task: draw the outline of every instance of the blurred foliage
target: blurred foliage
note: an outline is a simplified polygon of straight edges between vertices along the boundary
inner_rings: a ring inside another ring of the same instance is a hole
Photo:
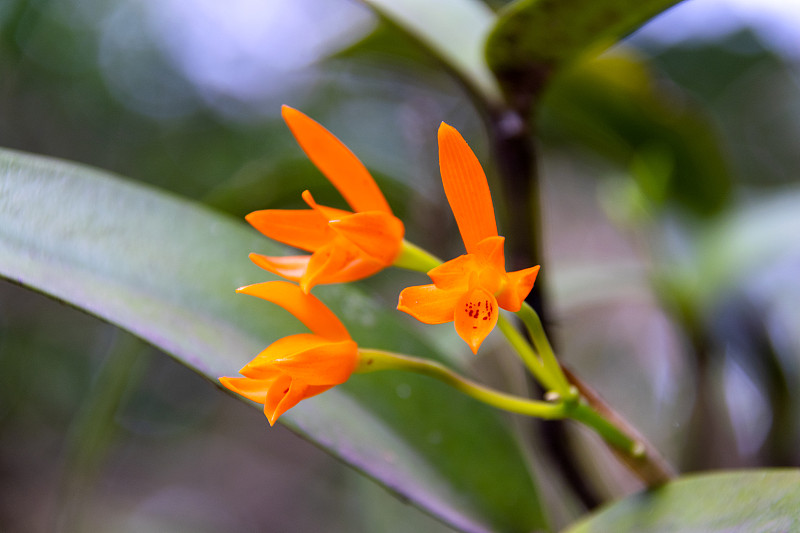
[[[709,216],[720,212],[730,201],[732,183],[717,132],[703,112],[679,92],[659,86],[643,62],[632,56],[616,53],[574,66],[558,78],[548,89],[544,100],[545,120],[551,130],[562,130],[564,137],[581,140],[588,146],[625,166],[649,204],[657,208],[668,205],[698,216]]]

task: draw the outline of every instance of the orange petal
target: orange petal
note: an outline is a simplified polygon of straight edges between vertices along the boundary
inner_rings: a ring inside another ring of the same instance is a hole
[[[319,249],[312,255],[305,273],[299,281],[301,289],[307,293],[316,285],[331,283],[344,283],[361,279],[373,275],[388,266],[368,256],[353,244],[342,238],[338,238],[331,243]]]
[[[334,341],[343,340],[350,340],[350,336],[345,327],[332,311],[325,306],[322,302],[312,295],[305,294],[298,286],[291,283],[280,281],[270,281],[251,285],[239,288],[237,292],[255,296],[277,304],[285,309],[297,318],[314,333]]]
[[[486,265],[490,266],[500,272],[505,272],[504,245],[505,238],[501,236],[494,236],[483,239],[476,245],[476,255],[479,255]]]
[[[356,156],[337,138],[321,125],[303,113],[288,106],[282,106],[282,115],[299,144],[309,158],[342,195],[354,211],[370,211],[374,210],[392,213],[388,203],[368,171]]]
[[[283,375],[278,377],[270,388],[264,402],[264,413],[272,427],[279,417],[289,409],[293,407],[303,399],[306,385],[295,381],[289,376]]]
[[[407,313],[422,322],[428,324],[439,324],[452,321],[454,317],[454,309],[463,292],[459,290],[442,290],[433,285],[426,285],[422,286],[414,286],[403,289],[400,294],[397,309]]]
[[[358,348],[356,343],[352,341],[342,341],[338,342],[329,342],[320,346],[300,352],[291,357],[278,358],[273,360],[273,365],[285,373],[310,385],[329,386],[343,383],[348,380],[356,367],[358,359]]]
[[[315,386],[306,384],[298,380],[294,380],[287,376],[283,376],[275,382],[271,388],[264,404],[264,412],[272,426],[278,419],[282,415],[302,400],[312,397],[331,388],[331,386]]]
[[[449,125],[442,123],[438,131],[440,169],[446,196],[456,219],[467,253],[474,253],[479,242],[487,237],[496,236],[497,230],[493,205],[486,177],[480,164],[472,151],[459,133]]]
[[[333,342],[325,337],[314,334],[304,333],[292,335],[278,339],[261,352],[241,369],[240,373],[246,377],[254,379],[265,379],[271,376],[281,373],[274,363],[278,360],[291,358],[302,352],[315,349]]]
[[[508,281],[506,286],[497,296],[498,303],[502,308],[512,312],[518,312],[522,305],[522,303],[531,291],[540,268],[538,265],[530,268],[514,272],[508,273]]]
[[[277,376],[277,374],[269,378],[263,379],[253,379],[245,377],[241,378],[221,377],[218,379],[224,387],[253,401],[262,404],[265,402],[268,389],[275,380]]]
[[[311,256],[307,255],[303,256],[292,256],[272,257],[254,253],[249,254],[250,260],[258,266],[268,271],[291,281],[298,282],[306,271]]]
[[[499,311],[496,299],[492,294],[481,288],[476,288],[461,296],[456,305],[454,319],[455,327],[458,334],[470,347],[475,355],[481,344],[496,325]]]
[[[455,289],[460,289],[464,293],[468,288],[469,282],[471,274],[477,270],[478,266],[475,256],[471,254],[464,254],[442,264],[434,268],[427,273],[437,288],[446,290]]]
[[[370,212],[357,213],[329,223],[332,229],[351,242],[369,256],[388,266],[392,264],[400,252],[404,233],[404,227],[401,221],[392,215],[381,212],[374,211]]]
[[[245,218],[250,224],[263,234],[272,239],[307,251],[313,251],[326,243],[331,237],[331,231],[327,224],[328,220],[318,212],[314,210],[260,210],[248,214]]]
[[[355,368],[358,359],[356,343],[350,340],[333,342],[317,335],[299,334],[282,338],[274,342],[257,356],[240,371],[244,376],[256,379],[261,379],[278,373],[285,374],[311,385],[335,385],[347,381]]]
[[[310,191],[306,190],[302,193],[302,197],[305,202],[327,222],[340,219],[352,215],[352,212],[326,206],[316,203]]]

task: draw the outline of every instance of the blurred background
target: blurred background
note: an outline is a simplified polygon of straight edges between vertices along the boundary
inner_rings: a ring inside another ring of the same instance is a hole
[[[687,0],[601,56],[578,63],[555,80],[537,116],[544,253],[542,276],[554,339],[563,360],[640,428],[680,471],[764,465],[799,465],[800,289],[800,6],[791,1]],[[255,209],[300,206],[300,192],[309,187],[321,204],[342,205],[342,201],[305,158],[279,116],[282,103],[299,108],[332,130],[366,163],[407,225],[407,238],[446,257],[462,253],[438,177],[436,130],[442,119],[459,128],[496,180],[483,118],[460,84],[420,47],[358,2],[347,0],[195,0],[6,0],[0,4],[0,146],[81,162],[188,197],[239,217]],[[169,358],[111,326],[62,304],[4,281],[0,283],[0,531],[448,531],[443,525],[398,501],[281,426],[269,429],[261,413],[225,394]],[[587,507],[638,487],[598,451],[591,437],[570,427],[567,443],[584,483],[545,482],[556,521],[568,522]],[[543,449],[535,451],[544,472],[567,468]],[[363,283],[390,303],[379,277]],[[514,216],[495,195],[501,226]]]

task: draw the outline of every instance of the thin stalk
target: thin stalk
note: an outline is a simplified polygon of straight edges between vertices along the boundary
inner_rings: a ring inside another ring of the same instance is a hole
[[[571,398],[576,398],[578,393],[576,389],[572,387],[563,372],[560,365],[557,360],[541,321],[537,313],[527,302],[523,302],[523,306],[517,314],[525,326],[529,334],[539,356],[546,373],[550,376],[554,383],[552,388],[566,399]]]
[[[501,314],[498,320],[498,326],[510,344],[518,354],[535,379],[547,390],[553,390],[560,393],[559,386],[553,377],[552,373],[548,371],[539,357],[528,342],[510,321],[509,321]]]
[[[644,445],[624,432],[611,422],[596,411],[589,405],[585,403],[578,403],[568,416],[573,419],[582,423],[593,429],[609,444],[624,454],[636,459],[640,459],[644,457],[645,453]]]
[[[579,390],[582,400],[596,413],[609,423],[638,443],[643,453],[639,454],[639,449],[633,450],[637,453],[631,453],[623,447],[614,445],[612,449],[620,460],[627,466],[649,487],[657,486],[666,482],[675,477],[675,472],[671,466],[651,443],[633,426],[602,399],[597,392],[567,369],[562,368],[571,383]],[[586,420],[581,419],[585,424],[590,425]],[[579,412],[578,417],[583,415]]]
[[[650,486],[658,485],[672,477],[671,470],[656,452],[650,457],[649,452],[654,449],[626,424],[620,424],[618,417],[614,412],[606,409],[592,392],[578,401],[566,401],[562,398],[555,402],[543,402],[522,398],[493,390],[461,376],[435,361],[375,349],[360,349],[357,373],[366,373],[385,370],[399,370],[410,371],[437,379],[484,403],[509,412],[545,419],[559,419],[570,418],[587,426],[599,434],[611,447],[625,464]]]
[[[507,411],[534,417],[548,419],[558,419],[563,418],[567,415],[568,407],[564,402],[551,403],[526,399],[493,390],[463,377],[437,362],[425,359],[378,350],[366,349],[361,349],[359,366],[356,371],[361,373],[384,370],[405,370],[428,376],[443,382],[468,395],[484,403]]]
[[[430,270],[442,264],[442,261],[422,248],[415,245],[407,240],[403,240],[402,248],[400,253],[393,263],[394,266],[410,270],[426,273]]]

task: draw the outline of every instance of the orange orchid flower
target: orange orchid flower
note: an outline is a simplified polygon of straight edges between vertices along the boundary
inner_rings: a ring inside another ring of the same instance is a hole
[[[400,293],[398,308],[425,323],[438,324],[454,321],[456,331],[475,353],[498,321],[498,307],[517,313],[533,285],[540,266],[509,273],[505,271],[504,237],[498,236],[494,210],[486,177],[478,160],[463,138],[452,126],[442,123],[438,131],[440,168],[446,196],[455,216],[467,253],[434,268],[428,272],[433,284],[406,288]]]
[[[276,340],[239,371],[244,377],[219,377],[223,386],[253,401],[264,404],[264,413],[272,426],[283,413],[302,400],[314,396],[348,380],[358,364],[358,348],[343,325],[333,312],[314,296],[305,293],[296,285],[281,281],[271,281],[238,288],[237,292],[255,296],[277,304],[291,313],[310,329],[312,333],[296,334]]]
[[[250,254],[250,259],[261,268],[295,282],[307,293],[317,284],[349,282],[368,277],[393,264],[401,251],[405,226],[393,214],[385,198],[368,171],[356,156],[338,139],[321,125],[301,112],[287,106],[282,106],[282,115],[299,144],[309,158],[343,196],[354,212],[318,205],[307,190],[301,195],[311,210],[260,210],[247,215],[246,220],[267,237],[312,253],[304,256],[271,257],[255,253]]]

